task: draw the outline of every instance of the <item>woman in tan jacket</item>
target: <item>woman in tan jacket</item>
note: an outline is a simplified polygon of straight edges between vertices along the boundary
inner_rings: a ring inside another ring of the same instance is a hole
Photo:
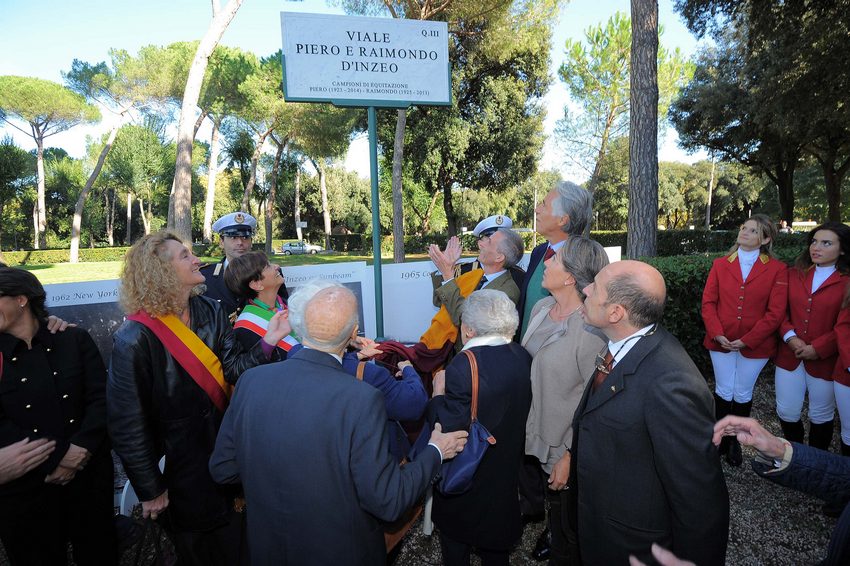
[[[545,262],[543,286],[550,294],[534,306],[522,344],[533,357],[531,372],[532,403],[526,426],[526,454],[536,457],[540,461],[542,473],[548,478],[549,525],[551,544],[550,564],[577,563],[574,527],[567,523],[566,488],[570,464],[571,424],[574,412],[581,399],[587,381],[593,374],[597,356],[605,346],[605,339],[586,328],[580,313],[585,298],[582,291],[608,262],[607,254],[599,243],[583,237],[570,237],[555,256]]]

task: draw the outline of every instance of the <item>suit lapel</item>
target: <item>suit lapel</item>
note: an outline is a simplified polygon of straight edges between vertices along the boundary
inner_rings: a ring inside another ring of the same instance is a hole
[[[659,343],[663,330],[659,328],[652,335],[641,337],[626,355],[626,356],[616,363],[611,372],[600,385],[596,392],[592,392],[592,382],[588,382],[585,392],[586,404],[582,413],[587,414],[604,404],[626,389],[626,378],[634,373],[641,362]]]
[[[747,278],[747,283],[750,283],[763,274],[767,272],[767,262],[762,260],[762,254],[756,260]],[[740,276],[740,265],[739,267],[739,278]]]
[[[836,270],[822,283],[815,293],[819,293],[822,289],[836,284],[845,282],[846,280],[844,276],[840,272]],[[811,270],[811,274],[807,276],[807,290],[810,290],[812,286],[814,273],[815,269],[813,267]]]

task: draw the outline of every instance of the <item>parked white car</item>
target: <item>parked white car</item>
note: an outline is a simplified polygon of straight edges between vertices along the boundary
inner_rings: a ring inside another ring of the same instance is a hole
[[[311,254],[315,254],[318,252],[323,251],[323,248],[319,246],[307,243],[304,241],[297,241],[295,242],[288,242],[282,245],[281,252],[284,255]]]

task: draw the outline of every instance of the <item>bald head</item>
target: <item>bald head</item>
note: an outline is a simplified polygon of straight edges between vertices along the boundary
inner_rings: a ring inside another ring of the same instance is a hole
[[[321,289],[319,285],[307,286],[303,289],[299,288],[290,300],[290,320],[294,329],[305,346],[322,351],[336,354],[342,352],[356,330],[358,317],[356,297],[350,290],[339,284],[329,283]]]
[[[666,299],[666,284],[660,272],[652,266],[643,262],[632,260],[624,260],[607,265],[602,271],[608,271],[606,290],[608,303],[621,305],[628,314],[630,324],[637,329],[660,322]]]

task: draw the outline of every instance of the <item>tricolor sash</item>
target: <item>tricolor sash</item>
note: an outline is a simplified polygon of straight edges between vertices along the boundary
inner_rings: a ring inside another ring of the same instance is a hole
[[[172,314],[154,318],[144,311],[140,311],[126,318],[140,323],[150,329],[177,362],[207,394],[218,409],[222,412],[226,410],[233,387],[225,381],[220,359],[201,339],[176,316]]]
[[[265,336],[267,332],[268,323],[275,314],[274,312],[256,305],[248,303],[243,309],[237,318],[233,329],[244,328],[256,334],[261,338]],[[291,351],[292,347],[300,343],[293,334],[289,334],[276,343],[276,346],[287,352]]]

